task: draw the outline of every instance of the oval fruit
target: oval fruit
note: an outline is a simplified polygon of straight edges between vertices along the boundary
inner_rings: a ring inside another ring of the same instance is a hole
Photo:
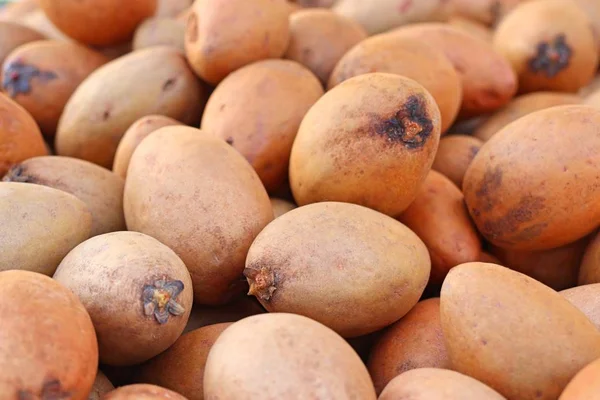
[[[440,298],[432,298],[418,302],[406,316],[386,329],[376,341],[370,353],[368,364],[368,368],[378,394],[381,393],[388,383],[397,376],[407,371],[419,368],[439,368],[450,369],[450,364],[443,337],[440,321]]]
[[[289,40],[288,4],[286,0],[199,0],[194,2],[187,23],[185,42],[185,47],[188,60],[197,74],[210,84],[216,85],[230,73],[253,62],[265,59],[280,58],[286,50]]]
[[[585,250],[579,273],[578,282],[581,285],[585,284],[600,283],[600,233],[596,233],[594,238]]]
[[[204,394],[206,399],[227,398],[236,398],[243,392],[245,398],[281,399],[292,398],[316,398],[326,396],[333,399],[353,398],[364,400],[376,400],[376,395],[366,368],[357,354],[343,339],[330,329],[308,318],[294,314],[276,313],[249,317],[233,324],[220,335],[210,351],[205,369],[204,382]]]
[[[591,284],[589,285],[584,285],[564,290],[560,292],[565,298],[586,315],[595,326],[600,330],[600,304],[597,299],[600,298],[600,284]]]
[[[181,400],[188,400],[179,394],[167,389],[158,386],[147,384],[132,384],[130,385],[122,386],[110,392],[101,399],[104,400]]]
[[[458,188],[462,188],[464,176],[470,164],[483,144],[483,142],[477,138],[468,135],[454,134],[442,138],[432,166],[432,169],[441,173],[451,180]]]
[[[87,400],[101,400],[102,396],[106,394],[115,389],[113,385],[107,377],[100,371],[98,371],[90,393]]]
[[[173,249],[182,259],[190,271],[194,287],[195,302],[203,304],[216,305],[229,301],[245,289],[245,282],[241,279],[247,252],[256,236],[273,218],[269,197],[255,172],[242,155],[221,139],[212,138],[194,127],[164,127],[149,136],[139,145],[132,157],[125,186],[124,203],[125,215],[128,229],[145,233],[154,237]]]
[[[275,219],[276,218],[296,208],[298,208],[294,204],[285,200],[271,197],[270,199],[274,214]]]
[[[167,47],[156,47],[134,52],[109,63],[92,73],[76,90],[66,105],[58,127],[56,139],[57,154],[84,159],[108,168],[112,166],[115,153],[120,140],[128,128],[141,117],[152,114],[159,114],[173,118],[187,124],[196,124],[199,120],[202,110],[204,90],[197,78],[190,70],[183,54],[175,49]]]
[[[248,296],[243,296],[228,304],[216,307],[212,306],[194,305],[184,332],[186,333],[206,326],[231,322],[235,322],[247,317],[267,312],[254,297]]]
[[[136,30],[132,43],[133,51],[155,46],[169,46],[185,52],[185,23],[171,18],[162,18],[156,17],[145,20]]]
[[[61,261],[69,251],[89,237],[91,229],[92,218],[85,204],[74,196],[68,193],[55,189],[38,185],[22,183],[2,182],[0,186],[0,220],[3,221],[0,231],[0,242],[1,246],[0,271],[17,269],[37,272],[48,275],[52,275]]]
[[[569,383],[559,398],[559,400],[588,400],[597,399],[598,394],[600,391],[600,359],[598,359],[588,365],[580,371],[577,374]]]
[[[92,226],[90,236],[116,231],[125,230],[125,221],[123,211],[123,201],[124,181],[108,170],[86,161],[67,157],[55,156],[44,156],[29,159],[13,167],[2,180],[6,182],[20,182],[38,184],[61,190],[74,195],[85,203],[92,216]]]
[[[476,21],[471,19],[458,16],[454,16],[448,20],[448,24],[464,32],[490,43],[493,41],[493,31],[486,26]]]
[[[451,270],[441,289],[441,324],[452,367],[456,371],[470,376],[488,385],[510,399],[556,399],[572,377],[588,363],[600,356],[600,333],[587,317],[554,290],[522,274],[494,264],[468,263]]]
[[[518,250],[544,250],[562,246],[575,241],[591,233],[600,223],[600,202],[595,201],[600,195],[600,180],[596,154],[600,154],[600,110],[587,106],[572,105],[555,107],[530,114],[507,126],[482,147],[466,172],[463,188],[469,211],[480,231],[489,241],[499,247]]]
[[[450,127],[456,118],[462,101],[462,86],[460,77],[451,63],[441,51],[420,41],[416,41],[411,38],[397,38],[393,35],[381,34],[362,41],[346,53],[340,60],[333,71],[329,80],[329,89],[352,77],[373,72],[381,72],[397,74],[414,80],[423,86],[434,98],[440,110],[442,122],[441,129],[443,133]]]
[[[275,192],[287,179],[290,153],[302,119],[311,107],[323,94],[323,89],[317,78],[307,69],[294,61],[280,60],[266,60],[257,62],[236,71],[223,80],[211,95],[203,115],[201,129],[206,132],[227,141],[234,148],[243,154],[256,171],[269,192]]]
[[[430,260],[425,245],[416,235],[400,222],[368,208],[346,203],[324,202],[298,208],[274,220],[259,234],[249,250],[244,273],[250,285],[250,294],[255,295],[269,312],[285,312],[304,315],[322,323],[345,337],[356,337],[379,330],[403,317],[418,301],[427,283],[430,270]]]
[[[300,206],[321,201],[337,201],[360,204],[392,216],[400,214],[412,202],[431,167],[439,142],[441,121],[439,109],[433,98],[424,87],[409,78],[385,73],[371,73],[351,78],[328,92],[309,110],[302,122],[292,149],[290,161],[290,183],[296,203]]]
[[[0,392],[6,399],[34,399],[69,398],[75,400],[86,400],[96,377],[98,357],[98,351],[94,329],[89,316],[82,304],[72,292],[50,278],[34,272],[13,270],[0,272],[0,319],[2,323],[0,334],[0,368],[2,368],[2,378],[0,382]]]
[[[15,49],[27,43],[45,39],[45,37],[40,33],[23,25],[7,21],[2,21],[0,16],[0,64],[4,62],[5,58]]]
[[[88,311],[93,322],[98,336],[100,362],[110,365],[133,365],[147,360],[164,351],[176,341],[183,331],[189,317],[193,300],[192,285],[190,275],[181,259],[170,249],[155,239],[137,232],[117,232],[98,236],[84,242],[71,251],[60,264],[54,275],[54,279],[75,293]]]

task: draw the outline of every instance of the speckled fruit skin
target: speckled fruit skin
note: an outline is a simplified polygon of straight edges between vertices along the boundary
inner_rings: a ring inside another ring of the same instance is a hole
[[[73,293],[49,277],[34,272],[13,270],[0,272],[0,284],[3,288],[0,294],[0,318],[2,322],[0,333],[0,365],[2,369],[2,376],[0,380],[0,392],[5,399],[34,399],[69,398],[75,400],[86,400],[96,377],[98,358],[98,351],[94,329],[92,322],[83,305]]]
[[[450,179],[457,187],[462,188],[463,179],[467,169],[483,144],[481,140],[475,137],[469,135],[454,134],[441,138],[438,150],[433,164],[432,169],[441,173]]]
[[[600,284],[591,284],[587,285],[583,285],[564,290],[560,292],[564,297],[586,315],[595,326],[600,330],[600,304],[597,300],[600,295]]]
[[[165,388],[148,384],[134,384],[130,385],[122,386],[110,392],[103,397],[102,400],[163,400],[167,399],[172,400],[189,400],[179,394]]]

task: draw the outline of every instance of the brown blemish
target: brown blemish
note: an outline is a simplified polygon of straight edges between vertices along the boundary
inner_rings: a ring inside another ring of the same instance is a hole
[[[175,84],[176,82],[176,78],[170,78],[164,83],[162,87],[162,91],[167,91],[171,89]]]
[[[143,286],[142,298],[144,313],[147,316],[154,316],[159,324],[163,324],[167,323],[170,315],[179,316],[185,312],[185,308],[176,301],[177,296],[183,291],[184,285],[182,281],[176,280],[169,281],[165,279],[159,279],[152,284]]]
[[[229,136],[226,140],[226,141],[229,145],[233,145],[234,144],[234,140],[233,137]]]
[[[32,91],[31,82],[35,78],[39,78],[43,83],[58,78],[57,74],[51,71],[40,71],[37,67],[23,63],[20,61],[16,61],[7,64],[3,70],[3,74],[2,86],[3,90],[7,92],[11,98],[13,98],[20,94],[28,94]]]
[[[2,181],[7,182],[35,183],[34,177],[27,174],[23,165],[17,164],[11,168],[3,178]]]
[[[493,192],[497,190],[501,186],[503,173],[502,169],[498,165],[493,170],[488,168],[485,172],[479,188],[474,194],[484,202],[483,209],[485,211],[490,211],[493,207]]]
[[[568,67],[573,53],[571,47],[567,44],[565,34],[559,34],[555,36],[554,40],[543,41],[538,44],[537,48],[537,52],[535,56],[529,60],[528,67],[532,72],[544,74],[549,78],[553,78],[564,69]]]
[[[196,42],[198,39],[198,18],[196,14],[197,13],[191,12],[188,18],[186,32],[187,40],[190,42]]]
[[[39,395],[35,395],[35,394],[28,390],[19,390],[17,393],[17,400],[32,400],[36,399],[43,400],[64,400],[72,398],[72,393],[65,391],[62,387],[61,382],[57,379],[53,379],[51,380],[47,380],[43,385]]]
[[[110,110],[106,110],[103,112],[102,119],[103,121],[107,121],[109,119],[111,115]]]
[[[389,140],[393,142],[401,142],[408,148],[412,150],[422,148],[426,143],[433,130],[433,124],[427,113],[426,108],[425,101],[422,96],[412,95],[407,100],[399,111],[392,117],[378,124],[374,130],[381,135],[386,135]]]
[[[502,3],[499,1],[494,1],[490,6],[489,12],[490,12],[491,25],[493,28],[497,27],[497,26],[501,19],[503,14]]]
[[[248,295],[253,295],[261,300],[268,301],[273,297],[273,293],[277,290],[275,273],[266,267],[252,267],[252,266],[244,269],[243,275],[249,280],[250,287]]]
[[[512,241],[528,239],[530,240],[540,235],[546,224],[536,224],[524,229],[520,228],[521,225],[529,222],[535,219],[539,212],[544,208],[545,200],[543,197],[528,195],[521,198],[516,206],[512,208],[503,216],[495,220],[490,220],[483,223],[482,232],[486,237],[496,242],[503,241],[510,244]],[[510,240],[504,238],[513,236]]]

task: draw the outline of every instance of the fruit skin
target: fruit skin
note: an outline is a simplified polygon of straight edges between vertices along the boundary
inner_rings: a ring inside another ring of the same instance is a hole
[[[15,49],[27,43],[45,39],[44,35],[34,30],[23,25],[7,21],[2,21],[0,17],[0,63],[3,63],[6,57]]]
[[[201,129],[205,132],[226,141],[246,158],[256,171],[268,192],[274,192],[284,184],[287,179],[290,153],[302,119],[311,107],[324,93],[320,82],[308,69],[294,61],[284,60],[264,60],[252,64],[235,71],[222,81],[209,98],[202,119]]]
[[[0,231],[0,251],[3,255],[0,259],[0,271],[15,269],[31,271],[48,275],[52,275],[60,262],[69,251],[89,237],[91,231],[92,217],[85,204],[74,196],[68,193],[52,188],[25,183],[4,182],[0,184],[0,218],[3,222]]]
[[[491,27],[495,27],[500,23],[502,19],[521,3],[530,0],[450,0],[450,7],[454,15],[458,15],[487,25]]]
[[[576,4],[568,4],[563,0],[534,0],[523,3],[504,18],[497,28],[494,37],[494,46],[511,64],[519,77],[519,91],[524,93],[545,90],[553,90],[569,92],[575,92],[589,83],[593,78],[598,66],[598,46],[587,15]]]
[[[450,179],[457,187],[462,188],[464,176],[468,167],[483,144],[483,142],[477,138],[468,135],[454,134],[442,138],[433,164],[432,169],[441,173]]]
[[[288,20],[289,10],[286,0],[196,0],[187,21],[185,41],[186,54],[190,64],[198,76],[212,85],[216,85],[230,73],[253,62],[265,59],[280,58],[284,53],[289,43],[289,24]]]
[[[182,259],[190,271],[194,287],[195,302],[203,304],[212,305],[224,304],[243,292],[247,287],[241,278],[248,249],[256,236],[273,218],[273,213],[267,193],[255,172],[245,159],[225,141],[210,136],[195,128],[171,126],[159,129],[143,140],[132,156],[125,187],[124,206],[126,221],[129,230],[142,232],[154,237],[173,249]]]
[[[586,366],[580,371],[577,374],[569,383],[558,399],[560,400],[598,400],[598,393],[600,393],[600,359],[597,359]]]
[[[91,2],[82,2],[78,0],[63,0],[59,2],[52,0],[39,0],[39,5],[53,24],[70,37],[81,43],[98,46],[108,46],[122,43],[131,38],[136,27],[145,19],[152,16],[155,12],[157,7],[157,0],[133,0],[125,2],[118,0],[102,0]]]
[[[452,64],[442,51],[421,41],[410,38],[399,38],[389,34],[381,34],[363,40],[343,55],[331,74],[328,84],[330,89],[350,78],[367,73],[380,72],[398,74],[414,80],[423,86],[432,95],[440,109],[442,122],[441,129],[442,133],[446,132],[457,117],[461,105],[463,88],[460,77]]]
[[[469,211],[480,231],[486,239],[496,246],[508,249],[533,251],[550,249],[571,243],[591,233],[600,224],[600,203],[595,201],[600,194],[600,177],[598,170],[596,154],[600,154],[600,110],[588,106],[572,105],[549,108],[530,114],[507,126],[482,147],[466,172],[463,185],[463,190]]]
[[[600,357],[600,333],[588,318],[558,293],[544,285],[522,274],[494,264],[476,263],[466,263],[451,270],[442,287],[440,308],[442,329],[453,370],[470,376],[493,388],[509,399],[556,399],[572,377],[588,363]]]
[[[123,201],[124,181],[108,170],[86,161],[73,158],[57,156],[43,156],[31,158],[15,166],[4,176],[3,181],[8,182],[20,182],[38,184],[61,190],[73,195],[85,203],[92,216],[92,226],[90,237],[110,232],[125,230],[125,220],[123,210]]]
[[[146,20],[141,24],[137,28],[132,42],[133,50],[138,50],[150,47],[163,45],[167,46],[171,46],[181,51],[185,51],[185,24],[184,22],[169,18],[154,17]]]
[[[0,284],[2,288],[0,295],[0,318],[2,322],[2,329],[0,333],[0,364],[2,368],[2,379],[0,379],[0,393],[7,399],[25,399],[34,398],[47,399],[60,397],[81,400],[87,399],[96,375],[98,358],[98,351],[94,329],[91,319],[81,303],[74,294],[49,277],[34,272],[13,270],[0,272]]]
[[[402,76],[384,73],[371,73],[351,78],[328,92],[309,110],[302,122],[292,149],[290,161],[290,183],[296,203],[300,206],[321,201],[338,201],[359,204],[395,217],[406,209],[416,196],[418,190],[430,169],[439,143],[441,122],[439,109],[432,96],[418,83]]]
[[[132,53],[110,62],[93,72],[76,90],[68,102],[60,119],[55,142],[57,154],[84,159],[108,168],[112,166],[116,150],[120,140],[128,128],[141,117],[153,114],[159,114],[173,118],[187,124],[195,124],[199,122],[205,95],[205,89],[190,69],[182,53],[170,47],[153,47]]]
[[[188,400],[179,394],[167,389],[158,386],[147,384],[133,384],[131,385],[122,386],[110,392],[103,397],[102,400],[161,400],[165,399],[174,400]]]
[[[0,21],[19,22],[22,18],[35,11],[39,8],[38,0],[21,0],[17,2],[12,2],[4,5],[0,10]]]
[[[234,323],[221,334],[210,351],[205,369],[204,382],[204,395],[206,399],[226,398],[239,400],[262,399],[267,400],[301,398],[310,399],[323,397],[325,392],[327,398],[338,399],[354,398],[364,400],[376,400],[375,391],[365,366],[351,347],[338,335],[328,328],[306,317],[284,313],[276,313],[253,316]]]
[[[155,15],[156,17],[171,18],[176,18],[179,14],[183,12],[191,6],[194,0],[158,0],[157,9]]]
[[[323,202],[298,208],[287,213],[272,222],[257,236],[248,253],[244,273],[250,285],[250,294],[254,294],[269,312],[284,312],[304,315],[322,323],[345,337],[356,337],[380,330],[401,318],[417,303],[428,281],[431,263],[425,245],[412,231],[398,221],[368,208],[347,203]]]
[[[579,285],[596,283],[600,283],[600,233],[597,232],[585,251],[580,268],[578,280]]]
[[[600,330],[600,305],[597,300],[600,295],[600,284],[590,284],[571,288],[560,292],[564,297],[586,315],[595,326]]]

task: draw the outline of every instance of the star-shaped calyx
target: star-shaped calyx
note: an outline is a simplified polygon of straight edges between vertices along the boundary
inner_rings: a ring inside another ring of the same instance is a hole
[[[154,316],[158,323],[163,324],[167,323],[170,315],[179,316],[185,312],[185,308],[176,301],[177,296],[183,291],[184,285],[182,281],[176,280],[169,281],[167,280],[157,280],[151,285],[146,285],[143,287],[142,302],[143,300],[144,314],[147,316]]]
[[[553,78],[564,69],[568,67],[573,53],[566,41],[566,36],[563,34],[559,34],[552,40],[540,42],[537,47],[537,53],[529,62],[529,68],[532,72],[545,74],[549,78]]]
[[[15,97],[19,94],[28,94],[32,90],[31,83],[33,78],[38,78],[46,81],[56,79],[57,75],[51,71],[41,71],[35,66],[26,64],[20,61],[14,61],[6,64],[3,71],[2,89],[8,93],[10,97]]]

